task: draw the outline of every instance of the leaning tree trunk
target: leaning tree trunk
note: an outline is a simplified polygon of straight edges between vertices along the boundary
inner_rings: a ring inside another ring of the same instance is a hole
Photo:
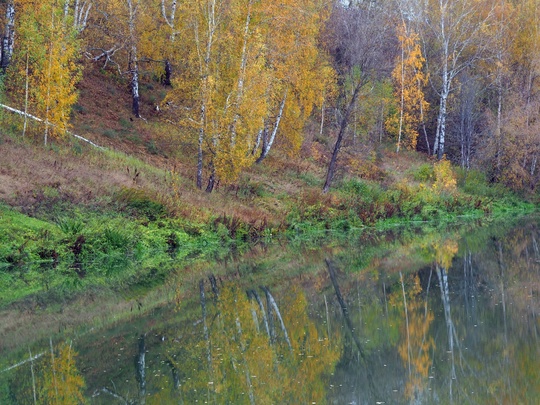
[[[343,139],[348,126],[351,113],[356,103],[357,98],[361,88],[363,86],[363,82],[359,81],[356,86],[350,101],[344,114],[341,121],[340,128],[336,142],[328,169],[324,186],[323,187],[323,193],[327,193],[329,191],[335,172],[338,154],[340,150]]]
[[[277,304],[275,300],[271,294],[268,288],[263,286],[262,289],[265,293],[267,298],[268,305],[271,305],[280,323],[282,331],[283,331],[285,339],[291,351],[293,350],[292,347],[286,328]]]
[[[256,161],[257,164],[262,162],[267,156],[275,140],[283,113],[287,96],[287,92],[286,91],[280,105],[279,111],[271,134],[268,139],[268,133],[265,128],[262,133],[263,137],[263,144],[261,153],[259,157]]]

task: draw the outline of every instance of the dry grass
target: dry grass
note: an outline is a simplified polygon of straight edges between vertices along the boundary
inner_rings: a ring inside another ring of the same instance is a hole
[[[28,212],[45,200],[56,200],[85,205],[104,206],[114,201],[118,192],[127,188],[139,189],[166,206],[170,214],[200,223],[224,216],[234,218],[250,225],[262,220],[270,224],[281,224],[292,207],[306,202],[306,196],[322,197],[318,191],[322,186],[333,143],[331,138],[325,145],[314,139],[313,128],[306,130],[307,140],[297,155],[289,157],[275,151],[261,164],[251,168],[233,185],[220,184],[211,195],[195,188],[196,146],[187,131],[168,122],[154,108],[162,99],[167,90],[160,84],[143,85],[141,110],[144,120],[132,119],[130,95],[123,82],[88,65],[84,71],[84,77],[79,86],[80,98],[73,112],[73,131],[107,148],[107,152],[97,151],[84,144],[78,144],[71,139],[62,141],[60,147],[44,148],[37,143],[32,145],[1,135],[4,139],[0,155],[0,198],[11,205],[24,208]],[[338,178],[344,175],[359,177],[369,180],[391,182],[400,181],[409,165],[422,163],[418,155],[404,151],[398,155],[378,145],[357,144],[345,146],[339,161]],[[331,205],[336,202],[329,199],[323,203]]]

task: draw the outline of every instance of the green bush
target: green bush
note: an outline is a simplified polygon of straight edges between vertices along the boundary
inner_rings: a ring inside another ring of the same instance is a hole
[[[458,182],[458,186],[465,192],[472,195],[481,196],[492,198],[498,198],[510,196],[511,192],[505,188],[502,184],[490,184],[487,179],[485,174],[477,170],[470,170],[458,169],[456,170]]]
[[[365,182],[356,178],[351,179],[343,180],[340,189],[341,190],[346,193],[358,195],[366,195],[369,193],[370,189],[369,185]]]
[[[435,173],[433,165],[432,165],[428,163],[425,163],[421,165],[415,170],[414,170],[412,174],[415,181],[424,182],[434,181],[435,179]]]
[[[148,193],[143,190],[132,188],[123,188],[118,194],[117,200],[125,205],[126,210],[133,215],[148,218],[148,220],[153,221],[166,215],[166,210],[163,204],[153,199]]]
[[[64,234],[69,235],[74,235],[79,234],[83,231],[84,226],[83,222],[78,219],[68,218],[58,218],[56,221],[57,226]]]

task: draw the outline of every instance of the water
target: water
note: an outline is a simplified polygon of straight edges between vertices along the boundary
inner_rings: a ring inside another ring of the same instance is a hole
[[[0,311],[0,404],[61,403],[122,404],[189,404],[198,403],[239,404],[538,404],[540,396],[540,347],[539,343],[540,279],[540,222],[537,217],[511,223],[504,222],[478,227],[471,223],[446,229],[422,227],[313,239],[303,242],[258,247],[251,253],[224,263],[202,263],[185,269],[143,296],[120,292],[91,291],[67,302],[41,304],[31,299]]]

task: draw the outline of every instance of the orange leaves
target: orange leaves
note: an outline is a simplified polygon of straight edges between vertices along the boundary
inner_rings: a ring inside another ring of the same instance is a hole
[[[399,106],[399,111],[388,119],[386,123],[386,127],[389,132],[397,137],[397,151],[399,151],[402,142],[407,147],[415,150],[418,136],[418,127],[423,120],[423,116],[429,106],[424,97],[423,89],[426,85],[429,77],[423,72],[425,60],[420,49],[419,36],[404,24],[398,28],[398,38],[401,45],[401,54],[392,73],[395,88],[394,93]]]

